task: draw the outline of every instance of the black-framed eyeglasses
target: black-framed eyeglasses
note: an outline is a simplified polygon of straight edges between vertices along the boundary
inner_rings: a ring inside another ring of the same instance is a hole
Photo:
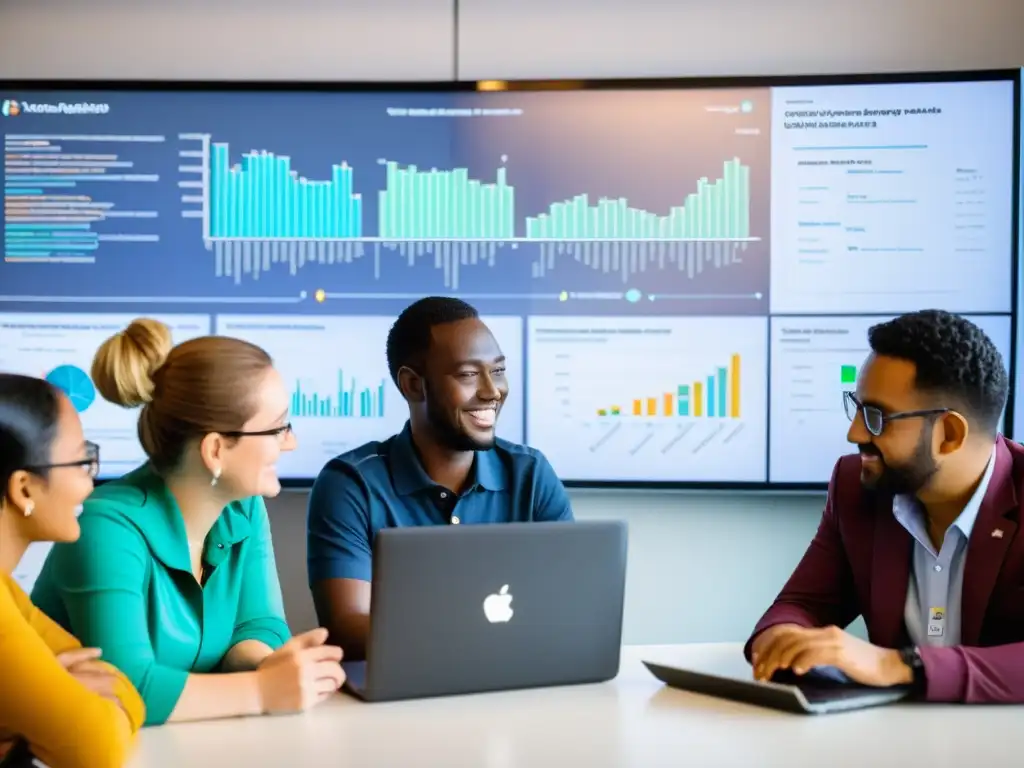
[[[27,471],[39,474],[54,469],[69,467],[82,467],[91,478],[96,478],[99,472],[100,454],[99,446],[95,443],[87,441],[84,444],[85,457],[81,459],[73,461],[52,463],[40,465],[35,465],[24,467]]]
[[[906,411],[886,414],[879,407],[862,404],[851,391],[843,391],[844,410],[851,422],[856,419],[858,413],[862,414],[865,426],[869,433],[876,437],[881,435],[887,423],[891,421],[932,416],[952,412],[951,408],[938,408]]]
[[[293,433],[293,427],[290,422],[282,426],[263,430],[249,431],[241,430],[220,432],[224,437],[235,438],[272,436],[277,438],[282,441],[288,436]]]

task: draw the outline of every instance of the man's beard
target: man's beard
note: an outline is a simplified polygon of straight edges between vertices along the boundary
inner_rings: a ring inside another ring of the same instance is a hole
[[[867,488],[894,495],[912,495],[920,491],[938,470],[938,466],[931,454],[931,435],[929,430],[923,430],[914,452],[910,459],[898,465],[891,465],[873,444],[859,445],[860,453],[879,457],[881,461],[881,471],[875,478],[865,481],[862,476],[862,484]]]
[[[494,447],[495,440],[493,431],[490,437],[483,439],[476,438],[462,431],[457,424],[453,423],[449,417],[449,413],[435,406],[432,400],[428,397],[426,403],[427,407],[426,412],[428,422],[439,444],[448,450],[455,452],[462,452],[484,450],[489,450]]]

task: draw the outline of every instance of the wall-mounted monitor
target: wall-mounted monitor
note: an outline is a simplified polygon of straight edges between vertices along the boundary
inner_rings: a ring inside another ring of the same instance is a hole
[[[198,83],[6,83],[2,96],[4,258],[0,268],[0,368],[45,376],[69,393],[91,438],[102,444],[103,477],[121,474],[145,460],[135,435],[136,414],[102,402],[87,375],[97,344],[141,314],[167,321],[178,340],[211,333],[242,337],[267,348],[293,390],[291,418],[301,446],[278,464],[284,479],[309,483],[331,456],[402,429],[408,409],[387,371],[384,338],[399,311],[425,294],[456,295],[477,306],[506,354],[511,395],[499,419],[498,436],[538,447],[568,484],[764,488],[821,487],[847,443],[842,391],[854,388],[870,325],[906,311],[935,306],[973,317],[1013,364],[1019,71],[930,75],[739,80],[512,83],[482,92],[472,84],[319,85]]]

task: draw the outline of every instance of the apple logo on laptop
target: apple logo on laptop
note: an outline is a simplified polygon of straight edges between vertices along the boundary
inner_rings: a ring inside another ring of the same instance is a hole
[[[512,617],[514,612],[511,604],[513,597],[508,591],[509,587],[507,584],[502,586],[499,592],[488,595],[483,602],[483,609],[486,619],[491,623],[507,623]]]

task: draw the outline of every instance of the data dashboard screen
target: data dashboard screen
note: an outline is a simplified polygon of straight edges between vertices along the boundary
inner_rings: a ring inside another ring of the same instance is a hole
[[[985,328],[1011,364],[1013,309],[1016,72],[1001,79],[748,87],[506,91],[150,90],[10,90],[0,97],[0,127],[4,144],[4,258],[0,268],[0,367],[46,377],[67,392],[102,453],[102,477],[119,475],[145,460],[136,436],[136,414],[100,400],[87,374],[97,345],[140,315],[163,319],[178,341],[209,333],[242,337],[267,349],[292,389],[292,420],[300,446],[278,463],[282,478],[310,481],[332,456],[400,430],[409,412],[387,371],[384,339],[398,312],[423,295],[455,295],[477,306],[508,358],[511,394],[499,418],[498,435],[542,450],[563,480],[579,483],[824,484],[837,457],[850,450],[842,401],[867,353],[867,328],[902,312],[934,306],[971,316]]]
[[[1016,335],[1017,347],[1015,359],[1016,367],[1016,381],[1014,382],[1015,404],[1024,402],[1024,387],[1019,367],[1024,359],[1021,355],[1024,344],[1024,325],[1020,309],[1024,300],[1024,282],[1019,276],[1024,266],[1018,261],[1018,276],[1017,331]],[[1018,126],[1021,145],[1018,157],[1018,167],[1020,175],[1018,201],[1019,206],[1018,219],[1018,259],[1024,259],[1024,123]],[[1019,443],[1024,439],[1024,407],[1015,407],[1012,435]],[[1024,87],[1020,89],[1019,121],[1024,121]],[[1020,71],[1022,85],[1024,83],[1024,67]]]

